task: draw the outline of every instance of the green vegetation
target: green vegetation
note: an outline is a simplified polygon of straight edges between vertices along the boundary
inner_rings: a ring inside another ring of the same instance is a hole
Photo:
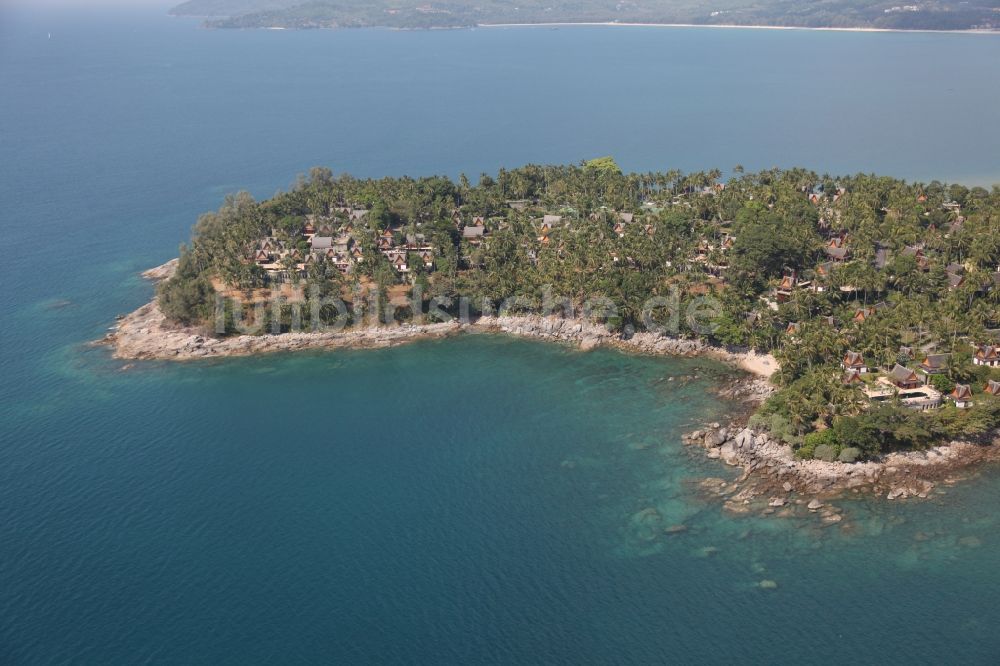
[[[292,28],[385,27],[409,29],[474,26],[480,24],[614,22],[813,27],[953,30],[996,28],[1000,22],[995,2],[988,0],[934,0],[916,5],[896,5],[868,1],[836,0],[803,3],[790,0],[768,0],[752,3],[741,0],[718,0],[709,4],[695,0],[648,0],[644,2],[623,2],[615,0],[525,0],[515,3],[498,0],[480,0],[474,3],[451,0],[406,5],[386,0],[190,0],[172,9],[173,14],[214,17],[206,25],[221,28],[248,28],[277,27]]]
[[[538,311],[553,300],[579,316],[590,303],[614,304],[590,313],[625,337],[653,322],[678,336],[703,337],[714,343],[773,352],[781,367],[774,379],[781,388],[754,417],[751,424],[792,445],[800,457],[847,461],[868,458],[891,449],[920,449],[948,439],[985,437],[1000,421],[1000,402],[985,388],[1000,376],[1000,191],[937,183],[912,183],[871,175],[833,177],[799,169],[741,173],[722,185],[720,172],[624,174],[610,157],[571,166],[531,166],[480,176],[478,184],[440,177],[362,180],[316,168],[288,192],[258,203],[245,193],[229,197],[219,211],[201,216],[174,278],[160,285],[159,302],[168,317],[184,323],[213,323],[217,288],[253,303],[304,294],[343,300],[343,307],[324,302],[318,322],[303,322],[306,327],[364,318],[374,297],[395,302],[394,319],[401,322],[428,312],[432,321],[463,314],[461,296],[471,317],[506,303],[508,311]],[[294,309],[287,303],[260,310],[255,321],[281,332],[295,324]],[[850,350],[867,372],[846,377],[842,362]],[[223,316],[227,332],[235,330],[240,314],[232,297]],[[681,315],[714,298],[706,321]]]
[[[585,164],[585,168],[610,173],[608,174],[619,175],[623,172],[613,157],[608,156],[588,160]]]

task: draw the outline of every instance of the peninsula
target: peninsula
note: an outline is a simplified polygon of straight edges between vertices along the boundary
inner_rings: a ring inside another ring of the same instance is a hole
[[[871,175],[835,177],[800,169],[737,173],[723,184],[720,172],[624,174],[611,157],[569,166],[527,166],[480,177],[478,183],[441,177],[362,180],[316,167],[289,191],[259,203],[245,192],[228,197],[218,212],[203,214],[180,258],[147,276],[159,280],[156,301],[123,318],[108,339],[120,358],[190,359],[320,347],[378,347],[469,331],[492,331],[651,353],[711,356],[768,378],[731,386],[728,394],[757,405],[748,421],[713,427],[687,439],[736,465],[785,469],[818,492],[832,483],[877,483],[889,467],[905,479],[910,468],[992,458],[1000,408],[1000,190],[904,181]],[[925,485],[889,488],[899,496],[927,494]]]
[[[641,2],[608,0],[526,0],[516,3],[493,0],[473,3],[454,0],[410,4],[379,0],[189,0],[171,9],[171,14],[206,17],[205,26],[215,28],[276,28],[289,29],[375,27],[407,29],[462,28],[482,25],[527,24],[621,24],[788,27],[883,30],[994,30],[1000,27],[1000,16],[995,3],[984,0],[935,0],[907,5],[871,1],[829,0],[805,3],[782,0],[765,0],[751,3],[744,0],[718,0],[709,4],[695,0],[648,0]]]

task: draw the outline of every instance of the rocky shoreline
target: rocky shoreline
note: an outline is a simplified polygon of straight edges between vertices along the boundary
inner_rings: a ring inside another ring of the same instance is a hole
[[[816,514],[824,523],[833,524],[842,521],[841,510],[829,502],[862,494],[870,494],[890,500],[925,499],[941,493],[941,487],[953,485],[976,466],[1000,460],[1000,445],[995,441],[986,445],[967,442],[955,442],[918,452],[899,452],[888,454],[875,461],[848,463],[795,459],[791,446],[774,440],[766,433],[759,433],[737,424],[726,426],[714,423],[683,436],[684,444],[704,448],[708,457],[742,468],[743,474],[731,483],[715,477],[701,482],[701,491],[723,498],[725,509],[736,514],[753,513],[791,517],[808,513]]]
[[[714,477],[701,482],[701,491],[722,498],[726,509],[734,513],[791,516],[809,512],[830,524],[841,521],[840,510],[828,503],[833,499],[867,492],[891,500],[930,497],[940,486],[954,483],[964,470],[984,462],[1000,460],[1000,446],[955,442],[922,452],[892,453],[877,461],[846,463],[795,459],[791,447],[744,426],[752,410],[776,390],[768,379],[778,366],[770,355],[731,352],[697,340],[674,338],[643,331],[626,338],[608,331],[604,326],[583,320],[532,315],[484,316],[471,323],[453,322],[353,328],[337,332],[322,332],[249,335],[215,338],[193,328],[180,327],[168,321],[154,301],[123,317],[99,344],[111,345],[116,358],[128,360],[165,360],[184,361],[311,349],[356,348],[384,348],[426,339],[441,338],[464,333],[493,333],[572,344],[585,351],[606,345],[631,353],[713,358],[749,374],[718,389],[719,397],[745,405],[727,426],[714,423],[683,436],[685,444],[702,447],[708,457],[742,469],[742,475],[732,483]],[[142,274],[149,280],[169,279],[176,267],[176,259]]]
[[[125,360],[171,360],[180,361],[220,357],[241,356],[308,349],[357,348],[382,348],[430,338],[440,338],[463,333],[494,333],[574,344],[584,351],[606,346],[643,354],[712,358],[765,379],[778,368],[772,356],[749,352],[739,353],[712,346],[698,340],[669,337],[650,332],[639,332],[627,338],[608,331],[603,325],[580,319],[533,315],[484,316],[466,324],[456,321],[439,323],[362,326],[336,331],[231,336],[218,339],[197,328],[180,326],[168,321],[155,300],[119,318],[114,328],[98,343],[112,345],[115,357]],[[176,268],[176,259],[144,272],[143,277],[155,281],[169,278]],[[754,382],[754,391],[765,397],[773,391],[767,381]]]
[[[243,335],[219,338],[206,335],[201,329],[177,326],[168,322],[154,300],[120,319],[112,331],[99,342],[113,346],[115,358],[129,360],[162,360],[187,361],[200,359],[244,356],[309,349],[356,348],[383,348],[422,339],[453,335],[462,329],[458,324],[449,323],[353,329],[338,332]]]

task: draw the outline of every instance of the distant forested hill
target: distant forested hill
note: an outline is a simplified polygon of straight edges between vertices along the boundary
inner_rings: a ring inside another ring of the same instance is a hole
[[[699,0],[520,0],[516,2],[493,0],[189,0],[171,10],[174,15],[204,16],[209,27],[224,28],[282,27],[295,29],[349,27],[434,28],[503,23],[597,22],[682,23],[721,25],[957,30],[974,29],[1000,29],[1000,0],[891,0],[884,2],[869,0],[822,0],[811,2],[796,0],[714,0],[710,3]],[[916,2],[910,6],[893,2]]]

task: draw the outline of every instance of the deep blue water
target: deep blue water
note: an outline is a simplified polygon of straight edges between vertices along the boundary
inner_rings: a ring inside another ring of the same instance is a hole
[[[86,343],[151,294],[136,272],[173,256],[197,215],[240,187],[265,197],[316,163],[362,175],[480,172],[531,161],[564,162],[609,153],[632,169],[791,166],[991,183],[997,178],[1000,38],[979,36],[580,28],[433,32],[209,32],[151,10],[69,14],[0,10],[0,276],[0,663],[650,663],[755,661],[773,663],[996,663],[1000,477],[993,469],[922,504],[852,503],[846,528],[728,516],[694,489],[698,479],[732,473],[681,448],[678,430],[720,415],[726,407],[707,392],[720,369],[705,363],[646,359],[481,336],[382,351],[295,355],[184,365],[140,363],[128,370]],[[653,529],[642,517],[652,507],[663,517]],[[660,527],[682,523],[688,532],[668,537]],[[773,592],[756,587],[762,578],[778,581]]]

